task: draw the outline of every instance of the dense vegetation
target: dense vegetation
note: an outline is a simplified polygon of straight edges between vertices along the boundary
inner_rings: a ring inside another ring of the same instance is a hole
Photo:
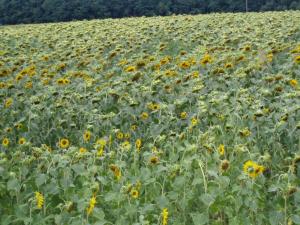
[[[237,12],[246,10],[246,0],[158,0],[74,0],[70,1],[62,0],[0,0],[0,24],[30,23],[64,21],[112,17],[113,18],[136,16],[150,16],[159,15],[182,14],[208,13],[211,12]],[[295,9],[300,9],[300,4],[299,0],[248,0],[248,7],[249,11],[281,10]]]
[[[88,224],[103,225],[283,225],[300,224],[300,61],[300,12],[289,12],[222,14],[97,20],[65,23],[10,26],[0,27],[0,225],[28,225],[84,225]]]

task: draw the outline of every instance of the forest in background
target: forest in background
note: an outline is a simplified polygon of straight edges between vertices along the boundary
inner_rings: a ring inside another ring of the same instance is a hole
[[[178,14],[192,14],[218,12],[241,12],[246,11],[246,0],[171,0],[0,0],[0,24],[38,23],[66,21],[101,18],[117,18],[137,16],[152,16]],[[248,11],[267,11],[300,9],[300,0],[248,0]]]

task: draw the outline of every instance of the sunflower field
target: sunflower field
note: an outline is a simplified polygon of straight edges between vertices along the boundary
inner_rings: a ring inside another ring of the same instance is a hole
[[[26,225],[32,224],[83,225],[287,225],[300,224],[300,11],[287,11],[283,12],[224,14],[95,20],[64,23],[6,26],[0,28],[0,225]]]

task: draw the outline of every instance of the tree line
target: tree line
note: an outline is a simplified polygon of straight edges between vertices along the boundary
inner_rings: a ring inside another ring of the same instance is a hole
[[[149,16],[179,14],[192,14],[218,12],[242,12],[246,10],[246,1],[248,11],[262,11],[281,10],[300,9],[300,0],[0,0],[0,24],[38,23],[45,22],[52,22],[102,18],[116,18],[136,16]]]

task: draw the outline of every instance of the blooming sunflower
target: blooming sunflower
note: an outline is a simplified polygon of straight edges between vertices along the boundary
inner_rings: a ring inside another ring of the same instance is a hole
[[[11,98],[9,98],[5,100],[4,104],[5,108],[9,108],[12,104],[13,103],[13,99]]]
[[[90,141],[91,137],[91,132],[89,131],[85,131],[83,135],[83,138],[85,142],[86,142]]]
[[[139,195],[139,194],[138,190],[134,189],[133,190],[132,188],[131,193],[132,198],[137,199]]]
[[[21,145],[22,145],[26,143],[26,139],[24,138],[20,138],[18,142],[20,146]]]
[[[137,151],[141,151],[140,150],[142,146],[142,141],[140,138],[136,140],[135,144]]]
[[[97,202],[96,201],[96,197],[94,196],[90,199],[88,208],[85,210],[87,210],[87,214],[89,215],[93,212],[95,205]]]
[[[289,81],[289,83],[292,87],[296,87],[298,83],[298,81],[294,79],[293,79]]]
[[[37,207],[38,209],[42,209],[42,208],[44,204],[44,198],[43,194],[42,194],[39,192],[35,192],[35,195]]]
[[[87,152],[87,149],[83,147],[82,146],[79,150],[80,153],[83,154]]]
[[[265,168],[263,166],[259,165],[256,163],[250,160],[248,160],[248,161],[244,163],[243,167],[243,171],[249,176],[254,179],[255,178],[260,174],[264,172]]]
[[[159,158],[156,156],[151,156],[150,159],[150,163],[154,165],[158,163],[159,162]]]
[[[187,69],[190,68],[191,64],[187,61],[184,61],[180,63],[179,66],[179,67],[183,69]]]
[[[64,138],[65,139],[61,139],[59,143],[59,146],[64,149],[68,148],[70,144],[69,140]]]
[[[186,119],[188,115],[187,112],[181,112],[180,117],[182,119]]]
[[[222,144],[220,144],[218,148],[218,151],[220,155],[224,155],[225,153],[225,146]]]
[[[10,145],[10,140],[8,138],[4,138],[2,141],[2,145],[5,147],[8,147],[9,143]]]
[[[132,72],[136,71],[136,67],[134,66],[129,66],[124,70],[127,72]]]
[[[298,56],[296,56],[294,60],[296,62],[294,63],[300,64],[300,55]]]
[[[165,207],[162,211],[162,225],[167,225],[168,223],[168,215],[169,215],[167,207],[166,209]]]
[[[200,63],[203,65],[205,65],[212,62],[212,58],[209,54],[205,54],[203,58],[201,59]]]
[[[147,112],[143,112],[141,115],[141,117],[143,120],[147,120],[149,116]]]

